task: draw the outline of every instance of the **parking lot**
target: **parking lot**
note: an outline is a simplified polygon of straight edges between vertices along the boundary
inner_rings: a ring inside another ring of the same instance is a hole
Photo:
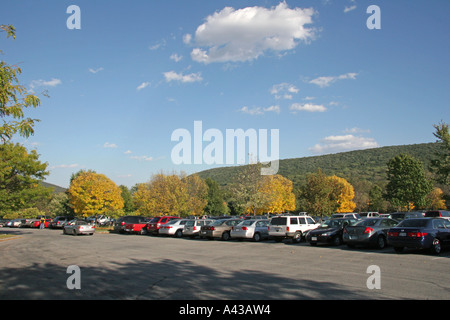
[[[63,235],[61,230],[18,229],[2,228],[0,232],[18,236],[0,241],[0,299],[93,299],[208,300],[269,300],[334,299],[450,299],[450,250],[445,250],[438,256],[410,250],[398,255],[391,247],[380,250],[365,248],[350,249],[345,246],[311,246],[307,243],[292,244],[288,241],[277,243],[273,241],[254,242],[232,240],[228,241],[147,236],[97,232],[94,236]],[[66,283],[71,274],[67,273],[67,268],[73,264],[80,268],[81,289],[70,290]],[[367,283],[372,274],[367,272],[370,265],[379,267],[380,289],[369,289]]]

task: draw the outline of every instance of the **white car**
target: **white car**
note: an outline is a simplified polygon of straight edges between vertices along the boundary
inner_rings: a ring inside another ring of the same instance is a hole
[[[87,222],[83,220],[72,220],[65,224],[63,230],[63,234],[68,234],[77,235],[84,234],[93,235],[95,231],[95,225],[92,225]]]
[[[159,235],[168,236],[182,237],[184,228],[186,223],[190,220],[186,219],[175,219],[177,220],[172,220],[165,224],[160,227],[159,232],[158,230]]]
[[[269,237],[280,243],[285,238],[292,239],[292,242],[299,243],[308,231],[318,228],[320,224],[315,222],[313,218],[309,216],[305,215],[298,216],[292,215],[281,215],[272,218],[269,227]]]
[[[257,242],[263,239],[267,239],[269,237],[268,228],[269,224],[269,220],[264,219],[252,219],[250,220],[245,220],[240,223],[232,228],[230,235],[232,239],[252,239]]]
[[[193,219],[187,221],[184,227],[183,234],[183,236],[185,236],[193,238],[200,235],[199,234],[200,230],[202,226],[205,226],[210,224],[215,220],[205,219]]]

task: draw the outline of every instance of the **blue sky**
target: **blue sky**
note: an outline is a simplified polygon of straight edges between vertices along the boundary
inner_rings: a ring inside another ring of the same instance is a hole
[[[26,140],[16,137],[15,141],[37,150],[42,161],[48,162],[50,173],[46,181],[68,188],[71,173],[84,169],[91,169],[104,174],[117,183],[130,187],[137,183],[148,181],[153,173],[174,171],[197,172],[214,166],[189,164],[174,165],[170,153],[178,143],[170,140],[172,133],[180,127],[194,133],[194,121],[202,121],[203,131],[214,127],[225,135],[226,129],[279,129],[279,151],[281,159],[302,157],[375,147],[433,142],[433,125],[441,121],[450,122],[449,104],[450,4],[449,0],[381,1],[343,0],[285,1],[209,1],[205,0],[129,1],[61,1],[3,0],[0,15],[0,24],[12,24],[17,28],[16,40],[0,38],[1,59],[22,68],[21,83],[38,94],[48,89],[49,98],[41,96],[42,104],[38,109],[26,111],[28,116],[42,120],[35,127],[35,135]],[[381,12],[381,30],[371,30],[366,27],[368,5],[377,5]],[[68,30],[66,22],[71,15],[65,12],[70,5],[77,5],[81,11],[81,30]]]

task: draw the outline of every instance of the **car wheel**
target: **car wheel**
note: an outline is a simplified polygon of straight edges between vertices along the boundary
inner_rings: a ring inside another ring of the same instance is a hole
[[[441,249],[441,244],[439,239],[435,238],[434,240],[433,238],[433,242],[431,248],[431,252],[434,254],[438,254],[440,253],[442,248]]]
[[[300,232],[296,232],[293,237],[292,240],[293,243],[300,243],[302,238],[302,233]]]
[[[73,235],[76,236],[77,234],[76,230],[74,228],[73,233]]]
[[[381,249],[380,250],[385,248],[386,246],[386,242],[384,237],[383,236],[379,236],[377,239],[377,244],[376,242],[377,248],[377,249]]]
[[[228,232],[224,232],[222,235],[222,240],[227,241],[230,239],[230,233]]]
[[[253,237],[253,239],[255,242],[259,242],[261,239],[261,237],[259,233],[255,233]]]
[[[177,230],[175,233],[175,237],[180,238],[182,237],[182,230]]]
[[[337,246],[341,245],[342,244],[342,240],[338,234],[334,239],[333,242],[334,245]]]

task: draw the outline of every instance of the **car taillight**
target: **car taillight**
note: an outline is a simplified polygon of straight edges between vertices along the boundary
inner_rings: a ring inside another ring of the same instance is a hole
[[[125,224],[125,222],[121,222],[121,226],[124,226]]]
[[[364,233],[369,233],[373,232],[374,229],[370,227],[366,227],[366,230],[365,228]]]
[[[286,230],[288,233],[290,229],[289,230],[289,226],[288,227],[287,225]]]
[[[195,225],[193,228],[193,231],[196,231],[197,229],[197,227]]]
[[[244,226],[244,227],[241,228],[241,229],[246,231],[247,229],[248,231],[248,228]]]
[[[173,227],[171,226],[166,226],[163,228],[167,229],[171,229]]]
[[[416,237],[418,238],[423,237],[427,235],[427,233],[421,232],[409,232],[408,235],[408,237]]]

